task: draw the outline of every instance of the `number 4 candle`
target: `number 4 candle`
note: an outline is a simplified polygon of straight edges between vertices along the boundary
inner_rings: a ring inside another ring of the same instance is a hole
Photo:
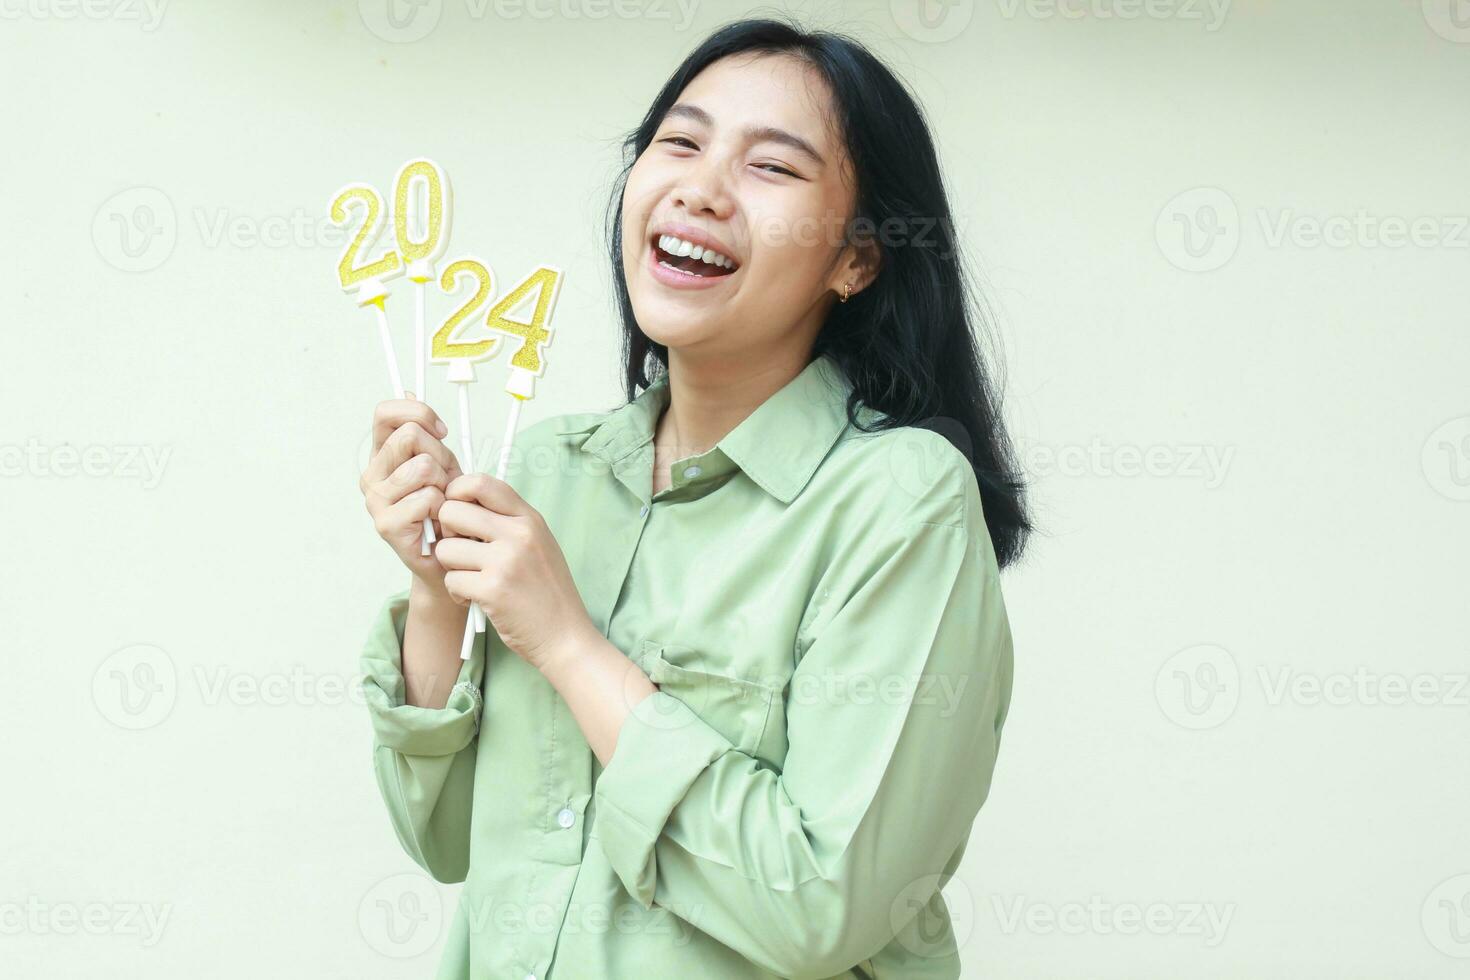
[[[513,397],[494,474],[497,480],[504,481],[523,403],[534,397],[535,380],[544,374],[545,363],[542,348],[551,342],[550,320],[562,279],[562,272],[555,267],[541,266],[496,303],[487,314],[486,325],[489,329],[523,341],[511,359],[511,371],[504,390]],[[468,660],[471,655],[475,633],[484,631],[484,612],[478,605],[472,605],[462,642],[461,659]],[[512,319],[507,315],[521,305],[533,290],[536,296],[530,320],[526,322]]]

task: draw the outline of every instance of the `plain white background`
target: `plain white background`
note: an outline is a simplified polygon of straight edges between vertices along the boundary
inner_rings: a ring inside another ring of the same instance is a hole
[[[1470,971],[1470,691],[1464,591],[1470,578],[1469,191],[1470,7],[1463,1],[957,0],[920,19],[906,1],[793,5],[812,25],[850,29],[909,80],[932,118],[962,235],[993,309],[1007,371],[1007,415],[1027,465],[1043,533],[1003,583],[1016,639],[1016,688],[992,795],[947,895],[959,923],[967,977],[1018,978],[1451,978]],[[389,19],[385,2],[233,5],[0,0],[3,411],[0,420],[5,668],[0,693],[7,843],[0,855],[0,962],[12,977],[406,978],[431,976],[456,889],[429,885],[398,847],[372,781],[368,721],[355,695],[357,654],[371,616],[404,576],[373,533],[356,486],[370,412],[387,384],[371,321],[337,290],[330,194],[351,179],[386,186],[403,160],[427,154],[447,167],[457,193],[452,253],[477,251],[507,281],[546,261],[566,269],[546,376],[523,421],[617,404],[616,333],[600,224],[622,132],[635,124],[682,55],[747,4],[662,0],[505,4],[434,0]],[[488,466],[505,412],[498,366],[476,391],[481,463]],[[429,395],[447,411],[449,390],[438,375]]]

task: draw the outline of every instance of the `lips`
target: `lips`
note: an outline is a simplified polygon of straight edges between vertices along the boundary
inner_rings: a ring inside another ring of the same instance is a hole
[[[665,287],[678,291],[723,290],[725,284],[733,280],[733,271],[728,269],[719,270],[719,275],[701,274],[679,268],[670,258],[667,251],[659,247],[655,241],[647,251],[646,263],[650,277]],[[682,261],[687,262],[689,257],[682,257]]]
[[[692,277],[716,279],[731,275],[739,268],[738,264],[724,254],[692,238],[685,238],[675,234],[657,233],[650,240],[655,262],[665,269]]]

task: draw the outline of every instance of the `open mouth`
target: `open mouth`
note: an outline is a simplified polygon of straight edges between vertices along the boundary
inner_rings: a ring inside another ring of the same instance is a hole
[[[670,235],[656,235],[650,238],[657,263],[682,274],[700,278],[719,278],[733,274],[740,267],[733,259]]]

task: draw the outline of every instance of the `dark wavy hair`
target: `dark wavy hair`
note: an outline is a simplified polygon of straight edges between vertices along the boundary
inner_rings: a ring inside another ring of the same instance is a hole
[[[992,545],[1002,568],[1019,558],[1032,527],[1024,501],[1025,484],[1001,418],[999,392],[987,371],[971,322],[984,320],[962,262],[934,143],[918,102],[893,72],[856,40],[833,32],[804,30],[796,23],[773,19],[749,19],[722,26],[707,38],[674,70],[637,128],[622,137],[623,162],[605,218],[620,323],[628,400],[668,370],[668,348],[648,338],[637,323],[628,293],[622,254],[622,211],[627,179],[632,166],[651,143],[669,107],[695,75],[721,58],[742,53],[780,53],[802,58],[824,76],[834,95],[838,126],[854,168],[856,202],[851,228],[876,229],[882,261],[875,280],[846,303],[834,304],[815,341],[812,356],[830,355],[854,385],[846,410],[851,424],[865,433],[907,425],[938,430],[962,451],[975,470]],[[889,416],[864,429],[855,415],[860,402]]]

